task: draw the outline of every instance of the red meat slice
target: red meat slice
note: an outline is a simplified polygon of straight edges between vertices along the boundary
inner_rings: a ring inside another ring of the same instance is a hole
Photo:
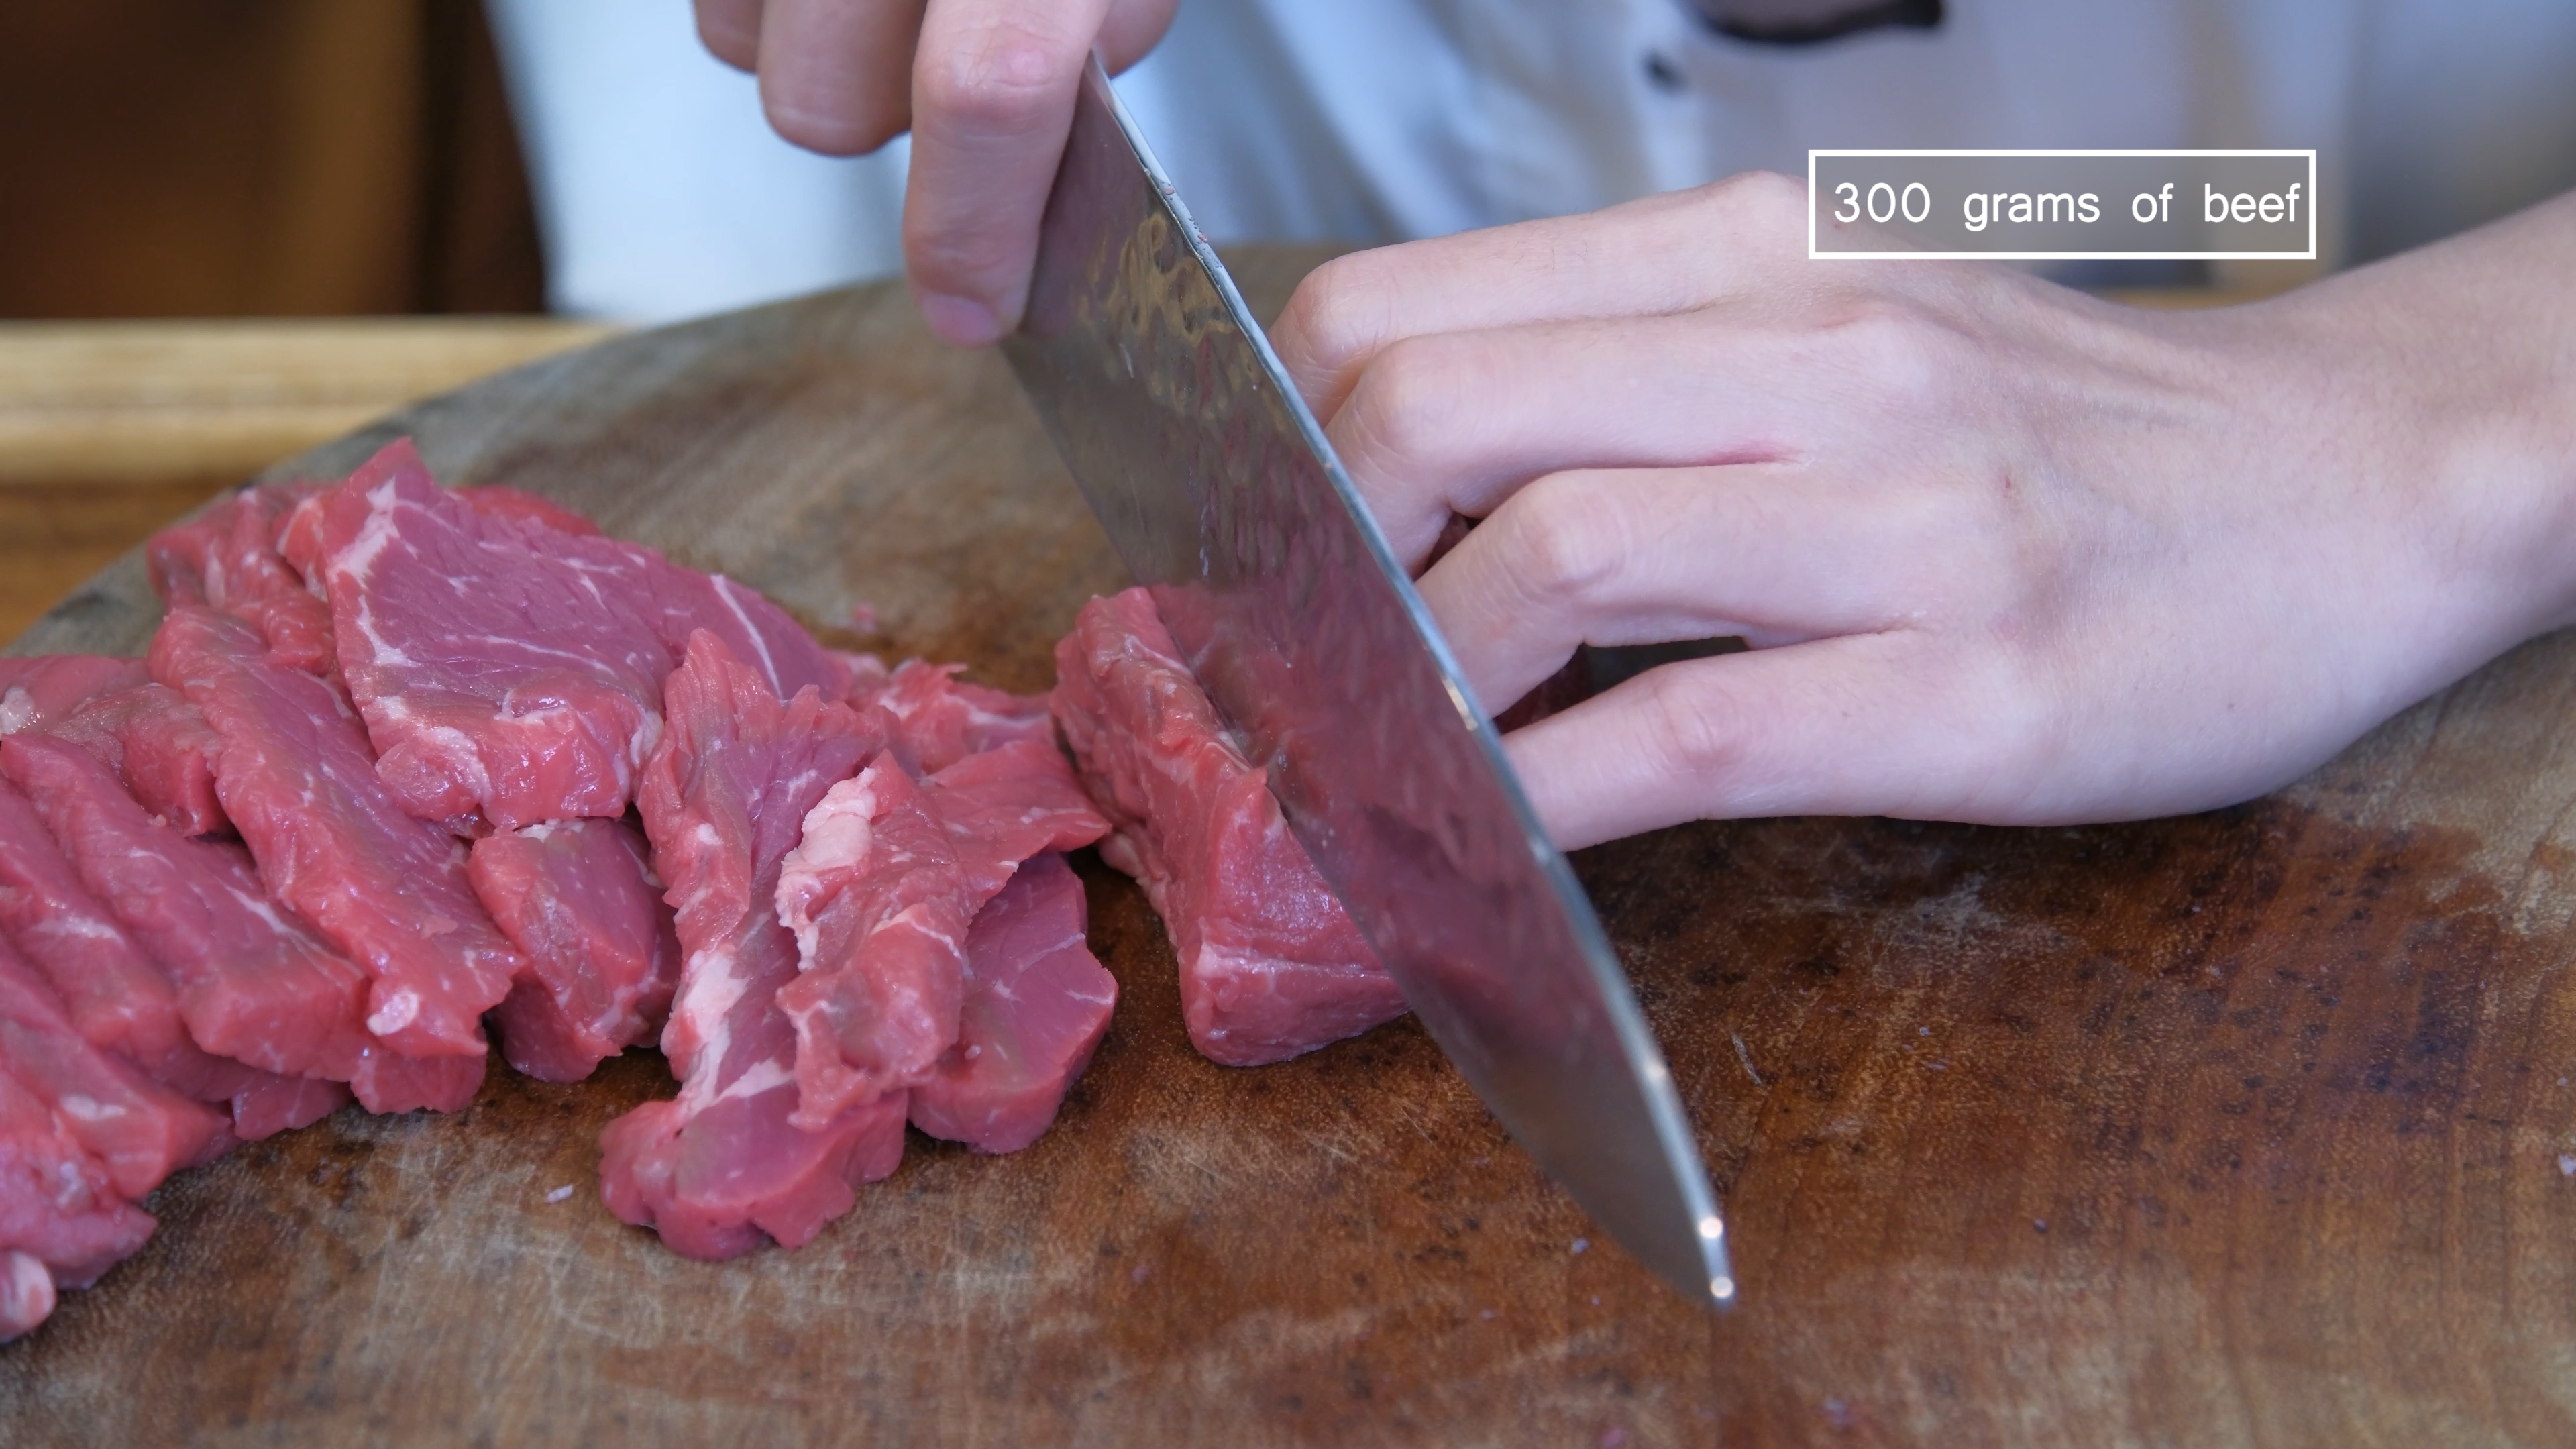
[[[665,736],[643,772],[637,796],[658,875],[667,883],[686,957],[663,1048],[683,1086],[677,1099],[638,1107],[603,1132],[602,1196],[621,1220],[655,1228],[669,1247],[694,1258],[724,1258],[756,1248],[765,1233],[787,1247],[799,1246],[855,1202],[854,1187],[892,1173],[902,1151],[904,1104],[900,1094],[856,1106],[815,1131],[795,1127],[794,1031],[774,997],[796,972],[796,941],[775,916],[779,868],[813,805],[883,744],[881,723],[809,689],[782,705],[764,672],[744,664],[713,634],[699,634],[667,684]]]
[[[80,881],[17,786],[0,778],[0,930],[47,977],[85,1040],[123,1055],[166,1081],[219,1074],[226,1065],[245,1075],[252,1069],[218,1062],[189,1041],[180,1019],[177,994],[162,974]],[[229,1095],[232,1084],[206,1080],[186,1088],[210,1099]]]
[[[266,596],[306,593],[304,582],[280,555],[276,544],[288,516],[301,501],[329,485],[320,482],[248,485],[211,506],[198,516],[154,535],[145,546],[153,587],[167,605],[198,605],[231,613]]]
[[[1084,1069],[1106,1030],[1117,998],[1117,984],[1086,946],[1087,904],[1081,884],[1060,854],[1049,852],[1027,862],[975,918],[967,940],[965,990],[957,1043],[928,1078],[909,1093],[909,1120],[924,1133],[990,1153],[1012,1152],[1035,1141],[1052,1123],[1065,1095]]]
[[[0,659],[0,737],[44,727],[97,695],[150,682],[142,660],[86,655],[58,655]]]
[[[80,1036],[50,989],[13,950],[0,945],[0,1068],[53,1108],[64,1134],[102,1165],[118,1194],[138,1200],[178,1169],[213,1159],[234,1144],[227,1117],[151,1083],[131,1066],[94,1048]]]
[[[163,972],[81,883],[18,787],[0,776],[0,938],[14,944],[62,1002],[77,1032],[93,1046],[120,1056],[151,1078],[193,1100],[231,1103],[236,1134],[249,1141],[316,1120],[348,1097],[337,1085],[279,1076],[207,1052],[190,1039],[180,1016],[178,995]]]
[[[1143,883],[1179,955],[1184,1016],[1192,1041],[1204,1055],[1225,1065],[1277,1062],[1402,1015],[1403,999],[1284,821],[1265,779],[1230,741],[1203,689],[1187,669],[1144,588],[1085,604],[1074,631],[1059,644],[1055,719],[1095,800],[1115,826],[1102,857]]]
[[[712,630],[743,660],[759,665],[782,698],[811,683],[837,699],[851,683],[848,668],[767,601],[737,584],[678,567],[642,545],[564,532],[521,512],[506,516],[484,511],[434,483],[408,442],[390,446],[318,502],[319,524],[299,520],[290,547],[327,588],[347,682],[381,757],[380,774],[404,809],[423,820],[447,820],[478,812],[496,829],[513,829],[550,820],[623,815],[637,773],[659,736],[662,683],[694,629]]]
[[[1051,742],[1019,741],[982,749],[937,772],[924,785],[951,836],[976,909],[993,899],[1022,864],[1044,851],[1065,852],[1099,841],[1110,831],[1109,821],[1096,809],[1069,762]]]
[[[217,786],[223,805],[252,853],[269,892],[365,969],[370,978],[365,1029],[398,1051],[413,1057],[480,1056],[486,1051],[479,1017],[502,1000],[525,964],[475,898],[465,875],[465,846],[443,830],[402,813],[382,786],[363,729],[327,682],[269,661],[243,625],[207,610],[172,610],[154,639],[151,660],[157,676],[185,692],[223,739]]]
[[[1107,828],[1054,746],[1021,741],[961,759],[916,787],[887,752],[854,779],[835,786],[806,817],[801,842],[784,862],[778,889],[779,916],[798,936],[801,976],[777,998],[798,1029],[799,1122],[824,1119],[852,1103],[924,1082],[958,1038],[968,924],[1024,861],[1044,851],[1077,848],[1100,838]]]
[[[468,869],[475,893],[530,964],[530,973],[515,984],[495,1016],[504,1053],[515,1068],[542,1081],[569,1082],[586,1078],[602,1060],[648,1038],[665,1019],[679,972],[680,953],[669,909],[647,864],[647,846],[640,834],[624,820],[575,820],[494,834],[474,843]]]
[[[480,485],[455,490],[455,496],[477,512],[490,517],[511,519],[523,523],[539,525],[576,536],[597,536],[601,531],[592,521],[580,514],[539,496],[501,485]]]
[[[185,835],[207,834],[229,827],[214,788],[214,759],[222,742],[202,716],[180,693],[160,684],[146,683],[92,697],[44,731],[78,744],[115,771],[139,804]]]
[[[208,607],[251,624],[263,637],[273,658],[292,667],[327,676],[335,671],[328,607],[280,553],[279,538],[297,507],[329,485],[313,481],[247,486],[194,519],[155,535],[145,546],[154,586],[166,605]]]
[[[901,766],[882,756],[856,777],[835,785],[806,816],[800,842],[784,861],[777,892],[778,917],[796,934],[801,976],[778,991],[778,1004],[795,1025],[799,1124],[827,1119],[854,1103],[875,1099],[923,1081],[955,1039],[962,1002],[965,937],[975,909],[948,833]]]
[[[230,1099],[234,1134],[245,1141],[255,1141],[321,1120],[352,1100],[353,1094],[346,1084],[319,1077],[294,1077],[260,1073],[256,1082]],[[370,1091],[379,1103],[370,1110],[398,1111],[421,1107],[450,1112],[461,1107],[479,1086],[479,1075],[456,1074],[459,1085],[435,1081],[419,1081],[420,1071],[397,1056],[395,1072],[375,1072]],[[408,1082],[392,1079],[400,1075],[413,1079]]]
[[[83,1287],[143,1245],[154,1225],[152,1218],[119,1198],[102,1167],[65,1136],[49,1106],[6,1073],[0,1073],[0,1254],[20,1254],[43,1265],[53,1286]]]
[[[241,847],[184,837],[153,823],[94,758],[57,740],[20,737],[0,742],[0,774],[21,789],[82,884],[150,955],[176,989],[179,1013],[194,1043],[208,1051],[285,1076],[317,1075],[348,1083],[371,1110],[456,1109],[472,1098],[481,1076],[482,1058],[407,1059],[371,1039],[363,1027],[367,976],[271,904]],[[242,1130],[247,1137],[285,1111],[279,1101],[311,1103],[328,1092],[253,1082],[258,1089]]]
[[[964,666],[907,660],[879,685],[862,685],[852,692],[853,703],[863,700],[885,710],[895,722],[894,746],[906,769],[916,777],[937,772],[974,753],[1015,742],[1051,742],[1054,734],[1047,695],[1021,696],[956,679]]]

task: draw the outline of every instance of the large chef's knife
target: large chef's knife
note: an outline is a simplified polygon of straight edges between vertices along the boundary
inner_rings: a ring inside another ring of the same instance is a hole
[[[1586,897],[1540,828],[1450,653],[1244,303],[1094,60],[1087,72],[1045,217],[1026,322],[1003,348],[1079,485],[1252,760],[1265,767],[1288,820],[1435,1040],[1503,1124],[1616,1241],[1697,1302],[1726,1305],[1734,1296],[1721,1219],[1665,1064]]]

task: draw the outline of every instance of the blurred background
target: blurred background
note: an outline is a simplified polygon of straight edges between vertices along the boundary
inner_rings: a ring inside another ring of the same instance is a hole
[[[414,399],[608,333],[895,273],[907,143],[848,160],[799,152],[766,129],[753,78],[728,70],[698,44],[688,0],[0,0],[0,642],[121,552],[227,485]],[[2152,277],[2066,276],[2093,286],[2195,283],[2167,300],[2206,302],[2251,295],[2475,225],[2576,183],[2576,0],[2018,0],[1960,7],[1945,34],[1901,29],[1788,56],[1709,35],[1684,4],[1534,6],[1570,39],[1568,51],[1426,79],[1414,22],[1486,14],[1445,0],[1331,8],[1327,20],[1384,42],[1303,52],[1280,22],[1305,0],[1195,0],[1119,89],[1217,240],[1378,242],[1573,210],[1758,165],[1795,171],[1811,145],[2314,145],[2341,205],[2325,222],[2320,263],[2234,263]],[[1687,90],[1694,122],[1591,126],[1536,102],[1566,76],[1626,75],[1641,45],[1658,108]],[[1318,98],[1369,124],[1346,135]]]
[[[0,643],[148,533],[264,467],[413,400],[623,327],[728,309],[892,271],[906,148],[840,161],[796,151],[766,129],[753,80],[719,64],[699,46],[687,0],[10,0],[0,7]]]
[[[459,374],[584,339],[585,330],[543,322],[546,274],[526,175],[485,13],[474,0],[15,0],[0,11],[0,491],[0,640],[5,640],[124,548],[263,463]],[[529,320],[355,369],[331,365],[307,328],[246,326],[79,328],[42,325],[67,319],[326,318],[448,313]]]
[[[423,313],[530,313],[544,310],[544,266],[525,172],[485,14],[476,0],[37,0],[9,5],[0,21],[0,193],[13,220],[0,228],[0,315],[13,319]]]

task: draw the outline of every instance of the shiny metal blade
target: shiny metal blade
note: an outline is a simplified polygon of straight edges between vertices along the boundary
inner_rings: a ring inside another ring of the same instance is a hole
[[[1735,1296],[1720,1216],[1664,1061],[1585,895],[1539,826],[1451,655],[1243,302],[1095,63],[1088,73],[1046,216],[1026,323],[1003,347],[1075,478],[1253,761],[1266,767],[1287,817],[1424,1024],[1486,1105],[1603,1229],[1647,1267],[1699,1303],[1725,1305]]]

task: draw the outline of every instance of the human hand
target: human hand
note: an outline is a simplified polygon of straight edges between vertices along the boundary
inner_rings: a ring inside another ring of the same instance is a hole
[[[1485,520],[1419,582],[1480,700],[1497,712],[1563,665],[1575,648],[1742,635],[1752,651],[1661,666],[1504,740],[1542,820],[1567,848],[1693,818],[1819,813],[2035,824],[2159,816],[2239,801],[2300,776],[2385,717],[2521,640],[2576,617],[2569,525],[2576,522],[2576,290],[2565,279],[2576,197],[2417,254],[2256,305],[2186,314],[2126,309],[1986,263],[1808,260],[1804,185],[1751,176],[1599,212],[1350,255],[1319,269],[1292,301],[1273,338],[1399,555],[1417,568],[1453,511]]]
[[[908,129],[914,136],[903,222],[907,275],[931,328],[961,346],[990,344],[1016,325],[1025,301],[1041,216],[1062,149],[1084,63],[1095,45],[1113,73],[1140,58],[1169,27],[1175,0],[694,0],[700,37],[721,60],[759,76],[763,107],[774,128],[790,142],[830,155],[871,152]]]

